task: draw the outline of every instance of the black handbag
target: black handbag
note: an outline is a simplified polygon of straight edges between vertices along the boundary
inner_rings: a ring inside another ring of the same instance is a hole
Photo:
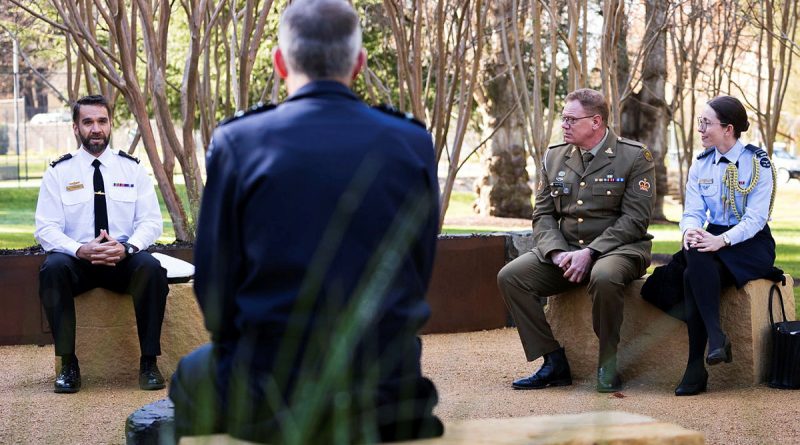
[[[800,389],[800,321],[787,321],[781,291],[777,284],[773,284],[770,290],[769,301],[769,314],[771,327],[772,343],[768,381],[768,387],[784,389]],[[774,295],[777,294],[780,302],[783,321],[774,322],[772,309]]]

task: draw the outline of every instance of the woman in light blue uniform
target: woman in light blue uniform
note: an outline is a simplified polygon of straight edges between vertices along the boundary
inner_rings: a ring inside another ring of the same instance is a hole
[[[711,365],[732,361],[731,343],[720,326],[720,289],[733,284],[740,288],[749,280],[766,276],[772,269],[775,258],[775,243],[767,224],[774,199],[774,180],[772,167],[765,151],[752,145],[743,145],[739,140],[741,133],[747,131],[749,124],[746,112],[740,101],[730,96],[720,96],[710,100],[699,117],[698,126],[702,144],[706,149],[691,166],[686,191],[684,211],[680,224],[683,235],[683,251],[686,263],[684,274],[684,291],[689,343],[689,353],[685,375],[675,391],[676,396],[694,395],[706,390],[708,377],[704,362]],[[704,358],[707,341],[709,352]]]

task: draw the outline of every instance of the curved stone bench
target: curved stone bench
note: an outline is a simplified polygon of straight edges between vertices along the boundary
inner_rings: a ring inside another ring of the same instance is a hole
[[[80,361],[81,374],[84,381],[116,381],[137,382],[140,356],[135,314],[131,296],[97,288],[75,297],[76,321],[76,354]],[[210,340],[191,283],[170,284],[162,327],[161,343],[162,353],[158,360],[159,367],[167,381],[174,371],[180,358],[194,349]],[[60,367],[60,358],[55,359],[57,373]]]
[[[480,419],[446,422],[444,435],[438,438],[394,443],[399,444],[456,445],[491,444],[526,444],[553,445],[559,444],[590,445],[601,443],[624,445],[657,444],[682,445],[703,445],[705,436],[700,432],[689,430],[674,424],[660,422],[646,416],[617,411],[596,411],[576,414],[494,419]],[[130,445],[146,443],[171,443],[174,435],[173,408],[168,398],[144,406],[129,416],[126,422],[126,443]],[[254,443],[233,438],[225,434],[188,437],[181,438],[179,445],[248,445]]]
[[[398,445],[468,445],[483,444],[506,445],[527,445],[531,444],[544,445],[589,445],[604,444],[627,445],[657,444],[672,445],[701,445],[705,443],[704,435],[700,432],[686,429],[674,424],[659,422],[652,418],[646,416],[616,411],[602,411],[577,414],[494,419],[476,419],[445,423],[445,434],[440,438],[401,442],[392,442]],[[243,441],[222,434],[210,436],[181,438],[179,445],[252,445],[253,442]]]
[[[618,360],[623,379],[626,383],[659,384],[674,385],[679,382],[685,369],[688,350],[688,337],[685,323],[669,316],[641,298],[640,291],[644,278],[630,283],[625,293],[624,314]],[[724,291],[721,300],[721,324],[732,343],[733,363],[708,367],[711,385],[730,386],[748,386],[766,382],[770,339],[768,305],[769,290],[773,282],[766,280],[755,280],[748,283],[741,289],[729,288]],[[548,299],[547,316],[556,338],[565,348],[574,378],[595,379],[597,366],[598,340],[593,331],[591,317],[591,300],[584,286]],[[786,274],[786,285],[781,287],[787,317],[794,320],[795,308],[792,277]]]

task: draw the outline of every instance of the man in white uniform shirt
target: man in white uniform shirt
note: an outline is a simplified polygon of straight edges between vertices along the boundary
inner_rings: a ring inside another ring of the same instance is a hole
[[[75,352],[75,316],[74,297],[95,287],[100,287],[132,295],[136,316],[141,354],[139,384],[142,389],[151,390],[165,388],[164,380],[157,366],[156,356],[160,355],[160,336],[168,287],[166,273],[158,261],[145,251],[162,233],[163,223],[153,183],[137,159],[124,152],[108,149],[111,126],[109,104],[103,96],[87,96],[78,100],[73,107],[73,131],[82,144],[79,149],[54,161],[44,175],[37,204],[35,238],[48,253],[40,271],[40,295],[54,339],[56,355],[61,357],[62,368],[54,383],[56,393],[73,393],[79,391],[81,384],[79,364]]]

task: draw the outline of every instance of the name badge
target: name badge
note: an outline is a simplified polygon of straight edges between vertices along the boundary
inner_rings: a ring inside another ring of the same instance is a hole
[[[697,182],[702,185],[708,185],[713,184],[714,181],[713,178],[702,178]]]
[[[73,191],[77,190],[85,188],[84,187],[84,185],[79,181],[74,181],[67,184],[66,189],[68,191]]]

